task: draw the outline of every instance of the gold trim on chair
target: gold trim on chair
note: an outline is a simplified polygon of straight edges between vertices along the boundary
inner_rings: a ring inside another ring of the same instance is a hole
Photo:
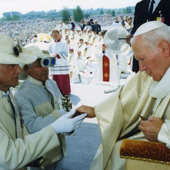
[[[150,162],[162,164],[170,165],[170,149],[167,148],[165,144],[158,142],[140,141],[138,140],[124,139],[120,148],[120,157],[122,158],[136,160],[148,162]]]

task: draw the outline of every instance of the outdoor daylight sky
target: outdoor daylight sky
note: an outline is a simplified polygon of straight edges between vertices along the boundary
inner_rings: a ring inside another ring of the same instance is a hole
[[[135,6],[137,2],[141,1],[139,0],[0,0],[0,17],[2,17],[2,14],[5,12],[15,11],[20,12],[23,14],[24,14],[31,11],[47,11],[56,9],[57,11],[63,9],[64,7],[69,8],[75,8],[79,5],[81,8],[82,9],[87,9],[94,8],[92,9],[101,8],[106,8],[110,9],[119,8],[130,6]]]

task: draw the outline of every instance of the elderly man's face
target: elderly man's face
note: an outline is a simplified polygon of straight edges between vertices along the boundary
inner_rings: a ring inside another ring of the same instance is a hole
[[[19,75],[20,73],[21,75],[22,71],[19,65],[14,65],[0,64],[0,90],[4,91],[5,93],[9,88],[10,87],[14,87],[18,85]]]
[[[165,47],[167,43],[168,42],[160,42],[156,48],[151,48],[145,44],[144,40],[142,40],[141,36],[139,36],[134,38],[134,41],[132,41],[132,47],[134,54],[135,58],[139,61],[139,67],[140,71],[144,71],[156,81],[158,81],[162,78],[169,67],[170,65],[169,52],[168,45],[167,48]],[[166,44],[161,44],[164,43]]]
[[[40,59],[37,60],[33,63],[31,68],[30,69],[27,65],[25,69],[28,74],[35,79],[42,82],[43,84],[49,77],[49,72],[48,67],[42,67],[40,63]]]

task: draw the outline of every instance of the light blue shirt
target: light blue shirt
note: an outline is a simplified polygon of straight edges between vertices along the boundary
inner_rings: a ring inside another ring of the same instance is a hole
[[[153,11],[155,11],[156,7],[157,7],[161,0],[155,0],[155,2],[153,6]],[[148,11],[151,5],[152,0],[150,0],[150,3],[148,9]]]

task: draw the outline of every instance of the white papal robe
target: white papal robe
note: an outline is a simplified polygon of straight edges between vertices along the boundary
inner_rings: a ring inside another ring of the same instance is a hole
[[[99,148],[92,163],[91,170],[125,170],[125,164],[126,160],[121,158],[120,159],[119,150],[121,144],[121,140],[125,138],[131,138],[141,140],[146,140],[143,133],[138,133],[134,135],[138,127],[140,120],[139,115],[143,116],[147,118],[149,117],[152,111],[154,111],[153,116],[162,118],[165,122],[164,124],[167,128],[167,133],[170,132],[170,107],[169,103],[170,99],[170,70],[169,68],[160,82],[156,82],[144,72],[139,72],[125,85],[121,87],[112,95],[109,98],[95,106],[95,112],[99,125],[102,139],[102,143]],[[170,140],[167,140],[166,146],[170,149]],[[170,139],[170,133],[166,138]],[[163,131],[161,128],[161,133]]]

